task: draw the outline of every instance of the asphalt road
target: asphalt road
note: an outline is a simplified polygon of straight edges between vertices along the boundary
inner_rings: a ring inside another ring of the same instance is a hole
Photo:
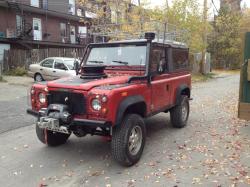
[[[72,135],[66,145],[55,148],[49,148],[39,142],[36,137],[34,126],[29,126],[35,121],[24,113],[26,106],[25,96],[26,88],[20,88],[19,92],[15,92],[12,99],[3,99],[1,84],[0,91],[0,128],[2,132],[21,126],[28,126],[0,134],[0,186],[41,186],[45,185],[52,186],[98,186],[111,187],[122,186],[126,187],[139,186],[176,186],[180,187],[199,186],[240,186],[244,187],[250,185],[250,126],[248,122],[238,120],[236,116],[238,95],[239,75],[227,75],[207,82],[194,84],[193,89],[190,119],[187,127],[182,129],[173,129],[169,121],[169,114],[161,114],[146,120],[147,128],[147,141],[142,158],[138,164],[130,168],[122,167],[112,160],[110,152],[110,143],[104,142],[98,137],[77,138]],[[10,94],[13,87],[9,86],[6,90]]]

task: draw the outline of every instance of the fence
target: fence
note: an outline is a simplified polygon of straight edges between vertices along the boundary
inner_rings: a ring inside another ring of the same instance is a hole
[[[84,48],[49,48],[45,49],[32,49],[32,50],[14,49],[4,50],[3,65],[3,71],[8,71],[11,69],[18,67],[24,67],[27,69],[30,64],[37,63],[44,59],[48,57],[73,57],[80,58],[83,56]]]

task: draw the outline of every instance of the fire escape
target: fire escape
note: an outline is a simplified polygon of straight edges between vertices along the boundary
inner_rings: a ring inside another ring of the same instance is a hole
[[[26,23],[25,15],[21,9],[18,3],[16,2],[11,2],[7,1],[7,2],[9,9],[10,10],[16,12],[16,15],[19,16],[20,19],[15,20],[17,21],[17,22],[16,26],[15,31],[12,37],[8,39],[11,39],[15,41],[19,44],[28,49],[32,49],[30,48],[32,47],[22,41],[24,40],[33,38],[32,37],[32,24],[27,22]]]

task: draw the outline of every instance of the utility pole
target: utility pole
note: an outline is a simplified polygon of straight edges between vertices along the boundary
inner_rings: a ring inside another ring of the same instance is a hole
[[[208,14],[207,16],[208,12],[208,7],[207,2],[208,4],[207,0],[204,0],[204,4],[203,7],[204,5],[203,14],[203,38],[202,36],[203,40],[203,44],[204,46],[202,52],[202,59],[201,66],[200,70],[202,74],[205,74],[205,67],[206,59],[207,43],[207,22]]]

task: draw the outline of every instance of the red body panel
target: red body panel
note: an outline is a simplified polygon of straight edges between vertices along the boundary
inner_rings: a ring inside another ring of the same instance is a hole
[[[185,85],[191,88],[191,76],[189,72],[183,72],[158,75],[152,78],[151,84],[149,83],[145,80],[146,81],[136,81],[129,84],[126,84],[130,76],[135,75],[141,74],[141,72],[124,71],[122,72],[116,72],[116,74],[121,76],[115,76],[115,74],[110,75],[109,78],[90,81],[88,82],[76,85],[72,84],[65,85],[65,84],[54,81],[48,82],[47,85],[38,84],[32,85],[35,92],[31,97],[32,101],[32,109],[37,111],[41,108],[47,105],[41,105],[38,101],[38,93],[42,92],[46,92],[51,90],[64,89],[69,89],[74,92],[82,93],[87,99],[87,114],[80,116],[74,116],[78,118],[97,120],[108,121],[114,125],[116,118],[118,110],[120,104],[126,97],[138,95],[143,97],[145,101],[147,108],[146,114],[149,115],[159,112],[170,107],[175,105],[176,99],[177,90],[180,85]],[[90,106],[91,100],[97,96],[95,95],[105,95],[108,97],[108,101],[101,106],[108,110],[104,113],[100,112],[102,111],[97,112],[93,110]],[[111,85],[116,85],[121,83],[121,86],[117,88],[111,89],[104,89],[98,86]],[[122,76],[121,74],[127,74]],[[73,78],[67,78],[69,80]]]

